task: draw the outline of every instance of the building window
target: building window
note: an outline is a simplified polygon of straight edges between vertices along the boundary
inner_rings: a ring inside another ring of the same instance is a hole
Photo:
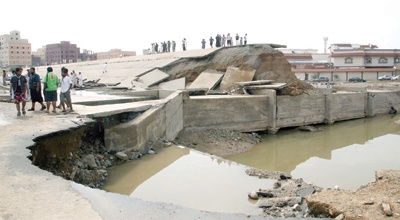
[[[372,58],[368,57],[367,57],[365,61],[365,63],[372,63]]]
[[[396,57],[394,60],[395,63],[399,63],[400,61],[400,59]]]
[[[353,63],[353,58],[349,57],[348,56],[345,60],[345,62],[346,64]]]
[[[379,58],[379,63],[387,63],[387,58],[383,57]]]

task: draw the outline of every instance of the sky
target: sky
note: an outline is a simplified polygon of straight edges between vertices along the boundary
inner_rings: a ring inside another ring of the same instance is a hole
[[[369,44],[374,44],[383,49],[400,49],[400,14],[398,10],[400,6],[400,0],[363,1],[347,0],[281,0],[277,1],[261,0],[238,1],[234,0],[196,0],[192,1],[176,0],[154,0],[132,1],[125,0],[99,1],[72,0],[66,1],[52,0],[4,0],[1,14],[0,35],[7,34],[14,30],[20,31],[22,39],[28,39],[32,46],[33,52],[47,44],[52,44],[67,41],[78,46],[81,50],[86,49],[96,52],[104,52],[113,49],[121,49],[125,51],[136,51],[139,56],[143,50],[151,47],[151,43],[172,40],[177,41],[177,50],[182,50],[181,43],[183,37],[187,39],[188,49],[201,49],[201,39],[206,39],[209,47],[208,39],[217,35],[227,34],[243,36],[247,33],[248,43],[268,43],[281,44],[293,49],[317,49],[320,53],[324,52],[324,37],[328,37],[328,45],[336,43]]]

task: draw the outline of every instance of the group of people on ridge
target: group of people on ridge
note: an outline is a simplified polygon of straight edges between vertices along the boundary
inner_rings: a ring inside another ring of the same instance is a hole
[[[215,42],[215,47],[217,47],[234,46],[234,39],[235,41],[235,46],[244,45],[247,45],[247,33],[242,37],[241,38],[238,34],[233,38],[228,32],[227,36],[218,34],[215,38],[215,39],[211,36],[209,40],[210,47],[213,48],[214,44],[214,40]],[[172,52],[175,52],[176,46],[176,42],[174,41],[169,41],[165,42],[161,42],[160,45],[157,43],[152,43],[151,45],[152,47],[151,52],[152,54],[156,53],[160,53],[171,52],[171,45],[172,47]],[[182,50],[185,51],[187,50],[187,42],[186,38],[183,38],[182,43]],[[202,49],[206,49],[206,43],[207,43],[205,39],[202,39],[201,43],[202,45]]]
[[[214,42],[215,41],[215,47],[222,47],[229,46],[233,46],[233,41],[232,37],[229,32],[226,37],[224,33],[222,36],[219,33],[215,38],[215,39],[212,36],[210,36],[209,43],[211,48],[213,48]],[[237,34],[236,33],[235,40],[236,46],[243,45],[247,45],[247,33],[243,36],[245,37],[241,37]],[[206,41],[204,38],[201,42],[202,46],[202,50],[206,48]]]

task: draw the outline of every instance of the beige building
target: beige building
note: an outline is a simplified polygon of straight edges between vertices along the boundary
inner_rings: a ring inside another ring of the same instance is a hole
[[[129,56],[136,56],[136,52],[134,51],[123,51],[120,49],[111,49],[110,51],[106,52],[101,52],[97,53],[97,60],[109,59],[114,58],[119,58]]]
[[[42,46],[44,47],[38,49],[36,52],[32,52],[33,58],[34,56],[37,61],[38,59],[38,63],[40,65],[44,65],[46,62],[46,46]],[[37,65],[38,64],[33,64],[33,65]]]
[[[27,39],[22,39],[19,31],[10,31],[10,34],[0,35],[0,66],[4,67],[13,66],[18,66],[23,67],[32,65],[31,49],[31,45]]]
[[[328,77],[332,81],[347,81],[353,77],[359,77],[368,81],[376,81],[380,76],[387,75],[391,76],[400,74],[398,72],[400,62],[400,51],[396,49],[378,49],[377,45],[341,44],[332,44],[330,48],[331,52],[325,65],[316,65],[318,64],[310,54],[307,58],[306,54],[300,54],[294,53],[285,55],[290,63],[292,64],[292,71],[299,78],[307,80],[312,80],[321,76]],[[302,66],[298,63],[305,63]],[[298,64],[294,67],[293,63]]]

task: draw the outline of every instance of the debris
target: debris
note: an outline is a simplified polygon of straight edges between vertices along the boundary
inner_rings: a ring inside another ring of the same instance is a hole
[[[391,209],[390,204],[386,203],[382,203],[382,207],[383,211],[386,215],[387,216],[392,216],[393,214]]]

